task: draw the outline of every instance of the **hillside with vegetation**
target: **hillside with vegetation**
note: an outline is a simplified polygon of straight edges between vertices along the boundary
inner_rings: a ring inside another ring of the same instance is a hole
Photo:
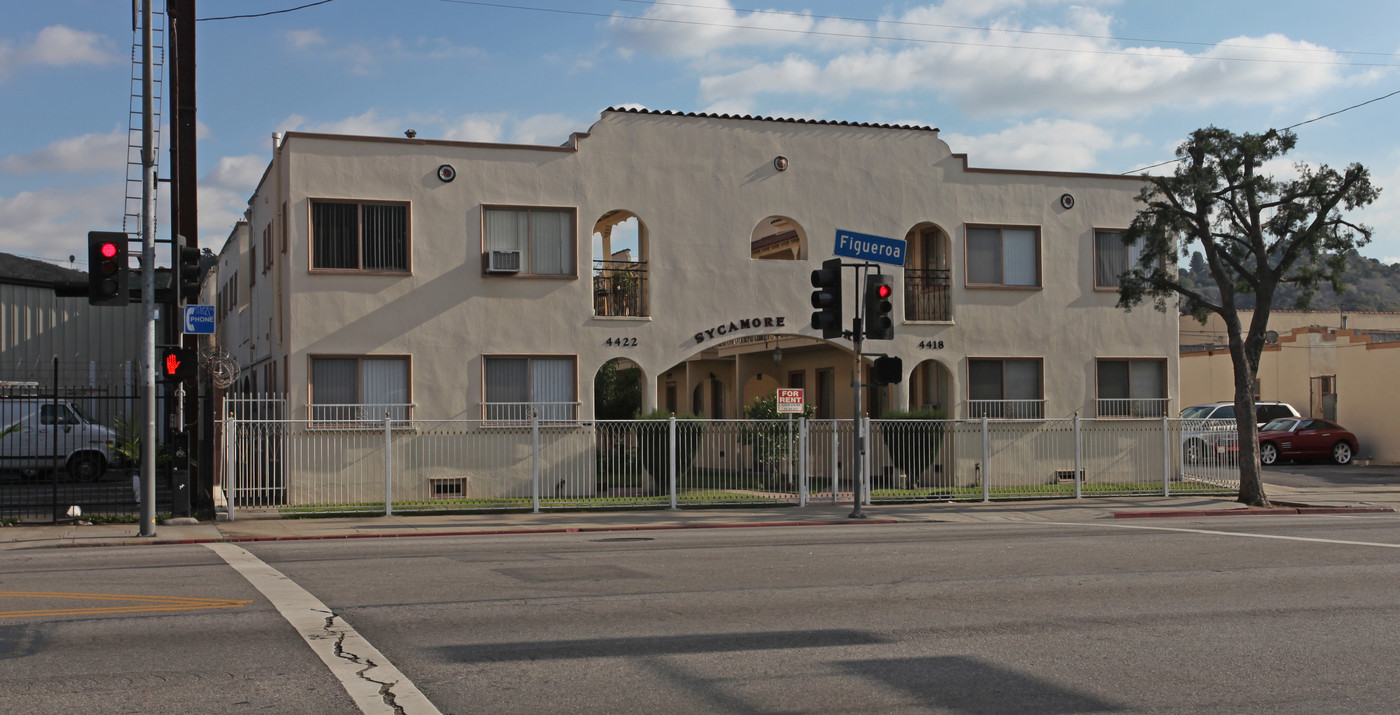
[[[1400,312],[1400,263],[1388,265],[1352,252],[1348,256],[1342,294],[1338,294],[1330,285],[1321,286],[1311,300],[1310,311],[1321,312],[1339,310],[1358,311]],[[1200,252],[1195,252],[1188,264],[1182,266],[1179,271],[1183,284],[1215,301],[1219,301],[1219,291],[1208,272],[1204,258]],[[1299,291],[1294,285],[1285,284],[1280,286],[1272,307],[1281,310],[1295,309]],[[1253,294],[1239,294],[1235,306],[1240,309],[1251,309],[1255,307]]]

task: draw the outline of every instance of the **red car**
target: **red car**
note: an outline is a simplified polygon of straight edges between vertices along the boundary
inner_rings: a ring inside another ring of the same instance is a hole
[[[1259,432],[1260,460],[1263,465],[1273,465],[1281,458],[1299,459],[1328,458],[1340,465],[1348,464],[1359,450],[1359,444],[1354,434],[1333,422],[1321,419],[1301,418],[1280,418],[1267,423]]]

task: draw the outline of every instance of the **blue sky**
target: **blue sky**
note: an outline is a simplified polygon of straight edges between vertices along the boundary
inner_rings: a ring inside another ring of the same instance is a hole
[[[974,166],[1121,173],[1167,160],[1191,130],[1213,124],[1239,132],[1289,126],[1400,91],[1400,3],[1390,0],[1323,3],[1286,0],[1143,1],[969,0],[869,3],[827,0],[501,0],[491,3],[433,0],[338,0],[267,17],[198,22],[200,245],[221,247],[266,166],[273,132],[292,130],[398,136],[411,127],[423,138],[555,144],[588,127],[607,106],[930,125]],[[122,229],[132,44],[130,6],[121,0],[51,0],[9,4],[0,44],[0,250],[84,268],[86,231]],[[1298,127],[1299,146],[1288,159],[1337,166],[1362,161],[1383,189],[1381,201],[1352,217],[1377,229],[1363,255],[1400,262],[1400,94]],[[313,0],[199,0],[200,19],[296,8]],[[160,225],[167,224],[168,204],[162,194]],[[1280,176],[1291,172],[1291,160],[1275,167]]]

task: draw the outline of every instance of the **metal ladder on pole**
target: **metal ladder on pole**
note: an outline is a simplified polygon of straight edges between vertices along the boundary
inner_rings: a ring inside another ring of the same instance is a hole
[[[144,29],[141,25],[141,16],[138,12],[133,18],[132,65],[129,105],[129,120],[123,231],[129,235],[138,235],[141,230],[143,174],[142,140],[143,100],[143,83],[141,53]],[[163,76],[165,63],[166,25],[165,2],[161,0],[144,0],[152,3],[151,13],[152,33],[152,68],[154,143],[153,150],[158,168],[160,153],[160,127],[162,119]]]

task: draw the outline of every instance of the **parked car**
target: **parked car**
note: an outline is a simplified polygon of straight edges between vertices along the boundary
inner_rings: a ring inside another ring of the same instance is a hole
[[[1184,420],[1180,438],[1183,460],[1190,463],[1200,463],[1208,458],[1227,459],[1236,457],[1238,449],[1235,422],[1235,407],[1233,402],[1216,402],[1191,406],[1182,410],[1181,416]],[[1256,401],[1256,422],[1261,428],[1273,420],[1285,418],[1299,418],[1300,414],[1288,403],[1272,401]]]
[[[1259,435],[1261,464],[1272,465],[1282,458],[1297,459],[1328,458],[1340,465],[1348,464],[1359,450],[1359,443],[1354,434],[1333,422],[1324,419],[1294,418],[1284,418],[1271,421],[1262,428]]]
[[[72,479],[80,481],[94,481],[101,478],[112,458],[117,436],[113,430],[96,423],[76,405],[69,401],[25,397],[0,399],[0,468],[25,472],[64,468]]]

